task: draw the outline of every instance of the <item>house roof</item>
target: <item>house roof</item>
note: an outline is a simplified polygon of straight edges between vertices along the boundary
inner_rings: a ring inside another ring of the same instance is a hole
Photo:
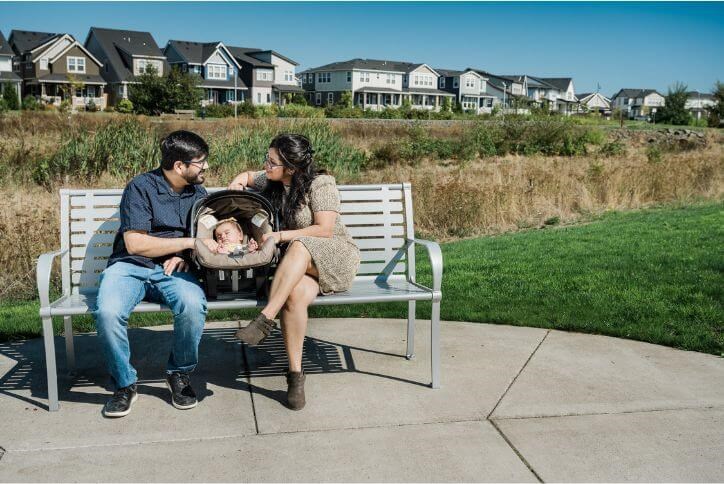
[[[650,94],[654,93],[662,95],[653,89],[644,89],[626,88],[622,88],[617,93],[612,96],[612,99],[620,97],[629,98],[635,98],[644,97]]]
[[[41,45],[42,45],[55,38],[64,35],[62,34],[16,30],[12,30],[10,36],[11,44],[16,54],[21,54],[32,50]]]
[[[187,41],[173,40],[169,40],[165,51],[169,46],[173,46],[176,51],[183,59],[187,64],[204,64],[209,58],[216,51],[219,46],[228,51],[230,56],[234,56],[222,42],[212,42],[204,43]],[[233,59],[234,63],[238,64],[237,59]]]
[[[1,71],[0,74],[0,80],[5,81],[15,82],[19,83],[23,80],[16,74],[12,72],[5,71]]]
[[[466,71],[457,70],[445,69],[435,68],[436,71],[440,74],[445,77],[456,77],[462,75]]]
[[[88,84],[100,84],[105,85],[106,81],[101,76],[97,75],[73,74],[47,74],[49,75],[42,76],[37,79],[40,82],[52,82],[65,83],[69,82],[71,76],[75,80]]]
[[[506,91],[510,91],[511,87],[511,82],[522,83],[518,81],[510,81],[512,80],[480,69],[469,68],[484,77],[488,79],[488,84],[491,85],[501,91],[503,90],[503,82],[507,83],[507,87]]]
[[[321,71],[342,70],[350,70],[354,69],[367,70],[390,71],[408,73],[424,65],[423,63],[413,63],[400,61],[365,59],[357,58],[345,61],[337,62],[306,70],[304,73]]]
[[[301,93],[306,92],[304,89],[296,85],[280,84],[275,84],[271,87],[279,92],[286,93],[294,93],[298,92]]]
[[[86,47],[92,34],[100,45],[110,65],[110,69],[107,76],[110,81],[126,81],[133,76],[133,66],[127,64],[120,52],[123,52],[130,56],[149,57],[165,57],[150,33],[146,32],[91,27],[85,42]]]
[[[264,52],[259,49],[253,48],[238,47],[234,47],[226,46],[229,51],[238,61],[250,64],[254,67],[273,68],[274,66],[273,64],[266,62],[249,55],[251,53]]]
[[[257,53],[269,53],[282,59],[296,66],[300,64],[297,62],[273,50],[253,50],[248,52],[248,54],[252,56]]]
[[[695,98],[699,98],[707,100],[713,100],[714,98],[713,94],[696,91],[690,91],[688,92],[687,93],[687,97],[691,99]]]
[[[539,79],[555,87],[561,91],[567,91],[569,86],[572,81],[572,78],[541,78]]]
[[[14,55],[14,53],[11,47],[7,41],[6,40],[1,31],[0,32],[0,55],[10,55],[10,56]]]
[[[199,82],[199,87],[208,88],[213,88],[234,89],[235,84],[233,79],[227,80],[221,80],[201,79]],[[247,90],[248,88],[241,78],[239,77],[236,83],[236,90]]]

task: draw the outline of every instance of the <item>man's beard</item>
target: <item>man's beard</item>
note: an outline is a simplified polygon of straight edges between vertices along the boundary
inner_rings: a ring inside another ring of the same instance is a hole
[[[199,185],[204,183],[205,181],[205,171],[202,171],[197,174],[193,176],[189,175],[185,175],[184,178],[187,182],[188,183],[192,185]]]

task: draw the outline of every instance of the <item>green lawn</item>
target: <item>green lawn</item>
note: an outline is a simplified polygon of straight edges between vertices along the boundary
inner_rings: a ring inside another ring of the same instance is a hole
[[[724,311],[722,307],[722,291],[724,284],[724,203],[710,203],[687,207],[669,207],[622,213],[609,213],[588,224],[528,231],[443,244],[445,263],[442,311],[442,319],[541,327],[618,336],[686,349],[724,355]],[[0,302],[0,340],[40,335],[40,325],[37,316],[37,303]],[[406,303],[311,308],[312,317],[405,317]],[[170,323],[170,314],[132,316],[131,324],[136,326]],[[218,320],[249,317],[250,312],[211,312],[210,319]],[[417,256],[421,283],[429,283],[429,267],[422,252]],[[78,331],[92,331],[92,320],[88,317],[73,319]],[[429,304],[418,304],[418,317],[429,318]]]

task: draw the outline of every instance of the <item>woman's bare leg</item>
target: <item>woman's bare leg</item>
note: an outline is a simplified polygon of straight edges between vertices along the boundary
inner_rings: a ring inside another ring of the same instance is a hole
[[[281,317],[281,326],[286,350],[289,362],[289,371],[294,372],[300,372],[302,368],[303,342],[306,331],[308,318],[308,306],[319,293],[319,286],[316,280],[308,275],[304,275],[297,285],[292,290],[282,310]]]
[[[271,288],[269,301],[265,307],[261,312],[269,319],[274,319],[277,315],[284,305],[295,286],[300,282],[305,274],[314,276],[318,276],[318,272],[312,261],[310,253],[302,243],[298,241],[294,241],[287,250],[280,263],[274,275]]]

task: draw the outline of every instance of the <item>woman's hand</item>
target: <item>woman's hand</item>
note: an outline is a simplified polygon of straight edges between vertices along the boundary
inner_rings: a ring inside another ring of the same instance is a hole
[[[174,256],[164,261],[163,266],[165,275],[170,276],[174,271],[183,272],[187,272],[189,268],[187,263],[179,256]]]
[[[267,233],[262,235],[262,245],[270,238],[274,238],[275,241],[275,245],[279,245],[281,242],[281,234],[278,232],[270,232],[272,233]]]
[[[227,188],[230,190],[237,190],[241,191],[245,190],[248,185],[249,177],[248,172],[243,172],[233,179]]]
[[[258,244],[255,239],[251,238],[249,241],[248,246],[248,250],[249,252],[253,252],[257,250],[258,248]]]

